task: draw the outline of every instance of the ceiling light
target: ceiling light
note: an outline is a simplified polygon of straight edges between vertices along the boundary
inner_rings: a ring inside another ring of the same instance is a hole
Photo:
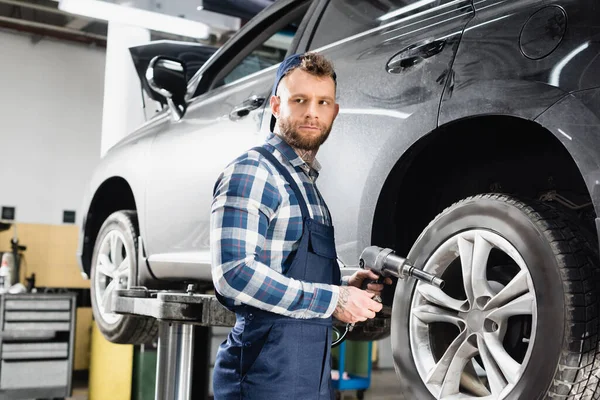
[[[141,27],[157,31],[194,38],[205,39],[209,37],[209,26],[203,23],[135,8],[118,5],[98,0],[60,0],[58,8],[63,11],[73,14],[84,16],[90,18],[103,20]]]

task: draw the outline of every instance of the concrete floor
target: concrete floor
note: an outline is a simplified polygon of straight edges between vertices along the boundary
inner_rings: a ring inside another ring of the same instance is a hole
[[[403,399],[404,397],[400,395],[400,391],[396,374],[394,369],[373,371],[371,378],[371,387],[365,394],[365,400],[378,400],[399,399]]]
[[[371,377],[371,386],[365,393],[364,400],[397,400],[399,399],[404,400],[404,398],[399,392],[399,387],[396,374],[393,369],[386,369],[382,370],[373,370]],[[342,392],[342,400],[352,400],[356,399],[355,392]]]
[[[365,400],[381,400],[404,399],[399,393],[399,388],[396,375],[394,369],[384,369],[382,370],[373,370],[371,377],[371,387],[365,393]],[[88,400],[87,382],[75,382],[73,389],[73,396],[64,400]],[[355,391],[341,392],[342,400],[352,400],[356,399],[356,395]]]

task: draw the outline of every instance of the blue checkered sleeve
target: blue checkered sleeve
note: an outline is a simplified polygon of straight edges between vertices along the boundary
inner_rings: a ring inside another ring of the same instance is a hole
[[[276,313],[297,318],[326,318],[332,315],[337,303],[339,286],[306,282],[286,277],[282,272],[282,265],[267,265],[274,257],[260,259],[261,254],[267,254],[283,246],[286,239],[286,229],[269,229],[271,221],[277,216],[282,198],[268,165],[259,159],[246,155],[239,158],[225,168],[216,183],[211,212],[211,235],[212,277],[215,288],[219,293],[236,304],[245,304]],[[267,242],[271,248],[265,249]]]

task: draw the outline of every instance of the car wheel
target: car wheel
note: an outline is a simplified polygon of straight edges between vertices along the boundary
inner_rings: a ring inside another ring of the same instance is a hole
[[[411,280],[399,280],[393,300],[391,335],[395,367],[403,393],[409,399],[472,399],[501,400],[562,398],[567,399],[596,399],[599,395],[597,374],[600,366],[598,353],[599,293],[597,244],[587,241],[577,225],[562,213],[546,204],[531,201],[525,202],[506,195],[486,194],[468,198],[453,205],[436,217],[418,238],[408,256],[415,266],[445,279],[444,289]]]
[[[114,343],[129,344],[142,344],[151,342],[157,335],[157,323],[154,319],[118,314],[110,312],[110,303],[112,295],[115,289],[125,289],[136,285],[137,275],[136,271],[138,238],[137,215],[135,211],[119,211],[110,215],[103,224],[97,236],[93,252],[91,274],[91,299],[94,317],[100,331],[107,340]]]

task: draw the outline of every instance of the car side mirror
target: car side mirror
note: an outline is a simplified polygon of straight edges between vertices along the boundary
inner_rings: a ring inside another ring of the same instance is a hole
[[[150,62],[146,71],[145,77],[151,89],[165,98],[169,107],[172,116],[175,121],[179,121],[183,116],[187,108],[185,97],[187,89],[186,68],[185,64],[181,61],[177,59],[163,56],[156,56]]]

